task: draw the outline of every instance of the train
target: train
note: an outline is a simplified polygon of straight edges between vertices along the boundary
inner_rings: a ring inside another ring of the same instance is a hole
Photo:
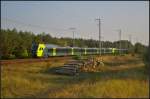
[[[57,45],[51,44],[44,44],[40,43],[42,44],[33,44],[32,47],[32,56],[35,57],[42,57],[46,58],[52,56],[67,56],[82,55],[98,55],[100,52],[103,56],[105,54],[114,54],[123,53],[125,54],[129,51],[126,49],[110,48],[89,48],[73,47],[61,47]]]

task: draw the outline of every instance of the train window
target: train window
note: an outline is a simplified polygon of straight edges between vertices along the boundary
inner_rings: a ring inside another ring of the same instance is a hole
[[[52,49],[48,49],[48,52],[52,52],[54,50]]]
[[[60,53],[66,53],[68,51],[66,50],[68,49],[61,48],[57,49],[57,52]]]
[[[81,49],[81,52],[85,52],[85,49]]]
[[[43,48],[38,49],[41,50],[43,50]]]
[[[73,50],[76,52],[80,52],[82,50],[77,48]]]

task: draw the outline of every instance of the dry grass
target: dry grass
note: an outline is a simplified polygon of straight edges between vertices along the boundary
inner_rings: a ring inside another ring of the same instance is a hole
[[[145,74],[144,63],[137,57],[133,57],[126,55],[128,56],[121,56],[123,57],[115,56],[104,56],[103,58],[105,65],[106,66],[102,67],[100,72],[83,72],[78,76],[71,76],[59,75],[51,73],[52,69],[58,66],[60,66],[66,61],[48,62],[35,63],[29,64],[13,65],[1,66],[1,85],[1,98],[22,98],[22,97],[26,98],[28,97],[33,98],[37,97],[44,98],[50,98],[71,97],[84,98],[89,97],[87,98],[93,97],[114,98],[128,98],[132,97],[137,98],[148,98],[149,96],[149,81],[148,76],[149,75]]]
[[[65,97],[70,98],[70,97],[91,98],[98,98],[96,97],[105,98],[125,98],[123,97],[130,98],[146,98],[149,93],[148,88],[149,87],[148,83],[147,83],[143,81],[127,79],[123,80],[119,79],[110,79],[112,80],[99,81],[95,83],[84,82],[80,84],[75,84],[71,86],[70,85],[68,86],[64,89],[60,91],[55,92],[55,94],[50,92],[49,97],[53,97],[52,96],[56,98]],[[141,86],[142,85],[144,86]]]

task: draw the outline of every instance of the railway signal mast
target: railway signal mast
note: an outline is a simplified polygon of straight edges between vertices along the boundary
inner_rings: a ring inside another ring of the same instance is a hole
[[[97,19],[96,19],[99,23],[99,54],[101,57],[101,49],[100,51],[101,47],[101,19],[99,18]]]

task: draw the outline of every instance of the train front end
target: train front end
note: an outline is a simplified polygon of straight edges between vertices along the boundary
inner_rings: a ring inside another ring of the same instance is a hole
[[[36,54],[38,58],[39,57],[43,57],[44,53],[44,48],[46,47],[45,44],[39,44],[37,50]]]
[[[32,49],[32,57],[43,57],[44,53],[45,44],[37,44],[33,43],[32,46],[31,51]]]

